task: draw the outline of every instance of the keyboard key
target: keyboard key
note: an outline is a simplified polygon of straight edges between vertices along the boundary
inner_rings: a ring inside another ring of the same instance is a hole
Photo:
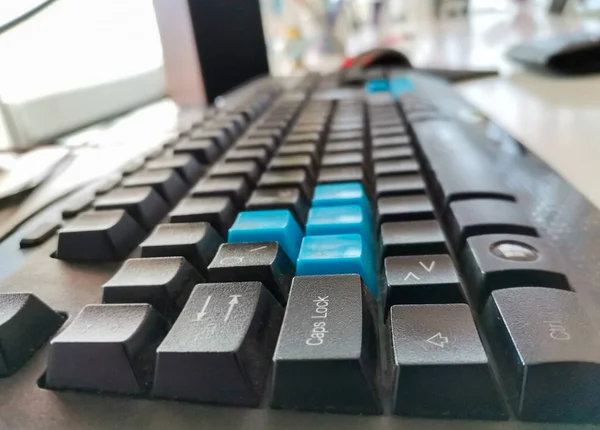
[[[320,152],[316,143],[299,143],[295,144],[285,143],[279,148],[278,155],[297,155],[306,154],[311,156],[316,163],[317,159],[319,152]]]
[[[359,140],[355,140],[353,141],[342,141],[330,142],[326,143],[325,148],[325,153],[328,154],[344,153],[351,152],[358,152],[362,153],[365,149],[365,145],[363,141]]]
[[[333,123],[331,127],[331,131],[335,132],[354,131],[358,131],[362,132],[364,127],[364,125],[361,121],[360,123]]]
[[[386,222],[403,221],[411,221],[431,219],[435,219],[432,203],[426,195],[409,195],[407,196],[383,197],[378,199],[377,202],[379,217],[379,224]]]
[[[152,257],[161,257],[180,256],[185,258],[202,276],[206,277],[207,273],[207,268],[217,252],[219,246],[223,243],[223,239],[209,223],[205,222],[198,222],[196,223],[185,223],[163,224],[157,226],[147,239],[140,246],[141,252],[141,256],[145,258]]]
[[[170,169],[164,169],[162,170],[145,170],[134,174],[125,179],[121,185],[125,188],[129,188],[150,186],[171,206],[175,204],[184,196],[187,191],[188,186],[174,170]]]
[[[377,339],[377,307],[371,293],[365,288],[358,275],[338,275],[334,276],[314,276],[294,278],[285,315],[273,361],[274,369],[271,407],[275,408],[337,413],[370,414],[381,414],[382,408],[378,387],[380,367],[378,355],[379,349]]]
[[[225,237],[229,228],[232,224],[235,218],[237,212],[233,203],[228,197],[193,197],[183,199],[175,209],[170,214],[170,223],[184,223],[207,222],[221,235]]]
[[[245,149],[245,148],[235,148],[227,152],[225,158],[227,162],[232,161],[256,161],[263,169],[266,165],[269,157],[269,152],[264,148]]]
[[[191,195],[195,197],[216,197],[225,196],[230,198],[235,203],[237,207],[243,207],[249,196],[249,188],[247,180],[243,176],[239,176],[220,178],[207,178],[198,183],[191,191]]]
[[[144,237],[146,233],[128,213],[123,210],[109,210],[96,212],[85,212],[59,231],[56,255],[58,259],[70,261],[117,261],[122,260],[135,249]]]
[[[291,283],[295,273],[295,265],[277,242],[261,242],[257,243],[231,243],[223,244],[219,249],[217,254],[208,268],[210,282],[229,282],[260,281],[283,306],[286,302]]]
[[[337,141],[360,140],[364,139],[364,135],[362,131],[343,131],[339,132],[330,132],[327,138],[329,142]]]
[[[140,170],[144,167],[145,161],[144,159],[140,158],[133,160],[126,165],[122,170],[122,172],[121,172],[123,176],[128,176],[133,174]]]
[[[271,128],[269,129],[256,129],[249,132],[248,137],[253,139],[260,138],[270,138],[275,140],[276,144],[279,143],[283,135],[283,130],[276,128]]]
[[[269,189],[287,187],[294,187],[299,189],[305,198],[309,199],[312,195],[312,182],[305,170],[296,168],[287,170],[277,171],[270,170],[264,173],[258,183],[258,187],[264,189]]]
[[[312,202],[313,207],[334,206],[359,205],[367,214],[371,214],[371,206],[367,195],[361,183],[357,182],[347,182],[349,183],[326,184],[318,185],[315,190]]]
[[[387,291],[386,310],[394,305],[417,304],[465,303],[465,301],[458,276],[451,258],[447,255],[432,255],[393,257],[385,258],[384,264],[385,284]]]
[[[221,129],[198,129],[192,131],[189,136],[191,140],[210,140],[217,144],[221,149],[225,149],[231,144],[231,140],[226,131]]]
[[[239,213],[233,225],[229,230],[228,239],[229,243],[261,242],[270,241],[275,241],[279,243],[292,261],[296,261],[302,240],[303,234],[300,228],[288,210],[265,210],[263,211],[247,211]]]
[[[378,149],[373,150],[372,156],[374,161],[396,160],[409,159],[413,157],[414,153],[413,149],[409,146],[398,146],[394,147],[386,147]]]
[[[148,170],[152,170],[175,169],[180,176],[190,185],[195,184],[199,178],[203,175],[204,171],[201,165],[195,160],[193,156],[186,154],[181,154],[168,157],[157,159],[150,162],[146,166]]]
[[[206,139],[208,140],[185,140],[178,143],[174,146],[173,151],[176,154],[190,154],[201,164],[211,164],[220,156],[221,149],[216,141]]]
[[[490,340],[492,351],[497,359],[500,376],[513,409],[521,419],[529,421],[570,421],[597,422],[600,417],[597,400],[600,393],[600,339],[597,328],[591,323],[574,292],[532,287],[503,289],[493,292],[484,310],[483,324]]]
[[[121,175],[115,175],[110,177],[105,180],[96,188],[95,193],[98,196],[104,195],[114,189],[120,184],[122,179]]]
[[[348,152],[346,153],[326,154],[322,157],[321,164],[323,166],[331,167],[354,166],[364,166],[364,158],[362,152]]]
[[[503,402],[497,391],[492,372],[468,306],[464,304],[446,304],[442,305],[417,305],[395,306],[391,308],[389,325],[394,372],[393,410],[395,414],[413,416],[443,418],[497,419],[507,419],[507,414]]]
[[[318,133],[323,134],[325,128],[325,124],[310,124],[308,125],[298,125],[294,127],[293,126],[292,133],[294,134],[311,133]]]
[[[270,156],[275,150],[277,146],[274,139],[270,138],[244,138],[235,143],[235,148],[242,149],[265,149]]]
[[[51,237],[61,228],[61,224],[56,221],[50,221],[48,222],[43,222],[39,224],[34,228],[28,231],[21,239],[19,244],[21,249],[29,248],[37,246],[43,243]]]
[[[425,194],[426,186],[422,177],[418,174],[408,174],[406,175],[396,175],[381,177],[376,179],[376,193],[377,197],[388,197],[404,195],[418,195]]]
[[[375,127],[371,127],[371,130],[370,130],[372,138],[376,139],[377,138],[388,137],[400,135],[404,135],[407,133],[407,129],[403,126],[394,126],[384,127],[379,125]]]
[[[309,202],[302,194],[301,189],[290,187],[280,187],[282,188],[264,189],[259,189],[255,190],[246,204],[246,210],[259,210],[282,209],[286,209],[292,214],[299,226],[303,229],[306,223],[309,207]]]
[[[404,159],[400,160],[374,161],[374,172],[377,177],[381,177],[393,175],[412,174],[418,173],[420,170],[419,164],[416,160],[412,159]]]
[[[315,144],[320,145],[321,141],[321,137],[320,133],[293,133],[288,135],[285,140],[285,144],[311,143]]]
[[[256,184],[261,172],[258,164],[253,161],[239,161],[237,162],[221,162],[215,165],[209,172],[209,176],[213,178],[228,178],[242,176],[251,184]]]
[[[258,282],[239,282],[219,284],[201,284],[196,287],[179,317],[157,351],[157,362],[153,388],[153,396],[202,402],[234,405],[257,406],[261,398],[283,316],[283,309],[265,288]]]
[[[187,300],[194,286],[204,281],[203,277],[182,257],[161,257],[157,258],[135,258],[127,260],[116,274],[102,286],[102,303],[145,303],[149,304],[169,320],[174,320]]]
[[[381,239],[384,257],[393,256],[422,255],[435,254],[444,254],[448,252],[443,232],[439,224],[434,220],[398,222],[383,223],[381,226]]]
[[[148,391],[152,379],[156,347],[166,333],[166,321],[149,304],[120,304],[116,305],[86,305],[70,325],[50,342],[46,380],[47,386],[54,389],[70,389],[97,392],[109,392],[127,394],[138,394]]]
[[[316,180],[316,163],[313,157],[307,154],[302,154],[300,155],[291,155],[287,156],[283,155],[279,155],[273,158],[269,164],[268,170],[272,171],[283,171],[300,168],[306,171],[311,181]]]
[[[296,273],[298,276],[313,275],[346,274],[359,274],[374,296],[378,296],[373,250],[363,239],[360,234],[342,234],[338,235],[307,236],[303,239],[297,261]]]
[[[0,376],[4,377],[13,374],[25,364],[58,330],[62,325],[65,319],[32,294],[26,293],[0,293],[0,348],[2,353],[0,357]]]
[[[461,250],[468,237],[491,234],[517,234],[533,236],[538,236],[537,231],[516,203],[502,200],[486,199],[477,199],[455,202],[451,203],[448,215],[448,224],[450,228],[450,237],[457,253]]]
[[[387,137],[381,137],[372,139],[372,145],[374,149],[379,148],[390,147],[405,146],[411,144],[411,138],[407,135],[397,135],[399,136]]]
[[[374,251],[374,241],[372,231],[372,222],[369,213],[364,211],[360,205],[346,205],[344,206],[329,206],[313,207],[309,212],[308,220],[306,224],[306,236],[334,235],[352,233],[360,234],[366,243]]]
[[[317,182],[319,184],[330,184],[337,183],[358,182],[362,184],[365,190],[371,190],[370,182],[362,166],[346,166],[344,167],[323,167],[321,168]]]
[[[148,231],[152,229],[168,212],[169,208],[167,204],[152,187],[138,187],[130,188],[118,189],[105,196],[98,198],[94,204],[95,210],[105,210],[124,209],[142,227]]]
[[[560,269],[559,256],[541,239],[527,236],[498,234],[494,235],[477,236],[469,238],[462,254],[463,273],[466,279],[466,289],[472,305],[478,310],[482,308],[492,291],[499,289],[526,286],[537,286],[567,290],[571,288],[565,275]]]

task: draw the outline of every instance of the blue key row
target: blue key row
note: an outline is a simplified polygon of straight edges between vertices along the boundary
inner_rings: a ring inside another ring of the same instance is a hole
[[[228,241],[232,243],[277,241],[292,260],[296,261],[296,276],[357,273],[361,276],[370,290],[377,296],[377,286],[374,261],[375,247],[372,230],[372,216],[368,197],[360,183],[323,184],[316,187],[306,226],[306,237],[291,214],[286,210],[272,210],[241,212],[229,232]]]

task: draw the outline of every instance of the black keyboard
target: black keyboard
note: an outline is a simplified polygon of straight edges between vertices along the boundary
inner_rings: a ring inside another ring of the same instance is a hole
[[[1,245],[0,331],[0,428],[13,429],[350,429],[535,429],[588,428],[600,420],[600,291],[598,285],[600,213],[557,174],[517,144],[503,144],[487,139],[481,126],[462,121],[471,109],[442,81],[414,71],[370,70],[347,86],[343,75],[308,75],[302,79],[261,78],[226,96],[213,109],[181,111],[175,134],[156,147],[141,146],[136,153],[112,144],[114,172],[54,201],[5,238]]]

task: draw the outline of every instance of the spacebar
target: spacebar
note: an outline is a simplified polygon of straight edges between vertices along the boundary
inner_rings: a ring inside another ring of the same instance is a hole
[[[480,198],[494,198],[515,201],[515,196],[504,186],[489,159],[475,139],[462,131],[458,125],[451,121],[445,120],[419,122],[413,124],[413,129],[423,156],[427,161],[427,172],[428,178],[444,208],[452,201]]]

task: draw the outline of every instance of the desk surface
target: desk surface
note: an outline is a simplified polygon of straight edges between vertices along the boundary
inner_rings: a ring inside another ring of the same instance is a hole
[[[408,54],[416,66],[459,68],[500,68],[501,76],[473,81],[457,85],[457,89],[469,102],[547,163],[578,189],[594,204],[600,208],[600,74],[586,77],[554,77],[527,70],[507,61],[504,55],[509,46],[524,40],[583,30],[600,31],[600,18],[587,18],[573,17],[551,18],[539,10],[523,9],[514,15],[484,14],[472,16],[467,20],[461,19],[443,22],[423,22],[387,29],[388,34],[405,34],[406,36],[395,42],[394,47]]]

